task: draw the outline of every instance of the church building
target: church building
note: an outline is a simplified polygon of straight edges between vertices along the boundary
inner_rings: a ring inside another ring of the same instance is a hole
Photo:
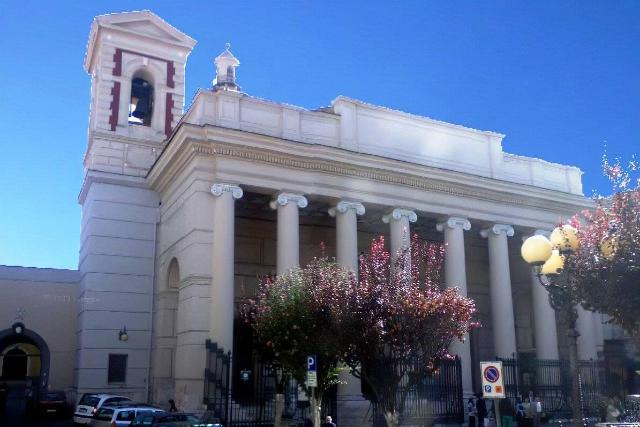
[[[445,282],[476,301],[481,326],[464,342],[455,342],[451,350],[460,358],[462,388],[465,396],[480,389],[479,361],[506,358],[558,360],[567,356],[566,339],[542,286],[519,254],[523,238],[536,233],[548,233],[560,221],[592,205],[583,194],[580,169],[504,152],[502,133],[477,130],[371,104],[339,95],[327,106],[311,110],[251,96],[251,81],[241,81],[240,63],[228,44],[214,60],[212,87],[199,89],[185,110],[185,68],[196,41],[149,11],[100,15],[92,23],[83,67],[90,77],[91,95],[83,182],[79,184],[78,201],[82,209],[80,251],[77,271],[0,266],[0,362],[3,381],[33,379],[38,386],[64,390],[73,397],[89,392],[107,392],[162,404],[172,397],[182,410],[204,410],[207,360],[212,346],[232,355],[232,378],[251,369],[255,360],[238,313],[238,302],[254,293],[260,276],[282,273],[319,255],[321,241],[338,262],[356,271],[359,252],[368,250],[371,240],[384,235],[393,251],[407,245],[407,230],[421,238],[446,243]],[[584,361],[602,358],[604,338],[600,315],[580,310],[579,354]],[[355,381],[337,390],[338,410],[360,399],[360,385]]]

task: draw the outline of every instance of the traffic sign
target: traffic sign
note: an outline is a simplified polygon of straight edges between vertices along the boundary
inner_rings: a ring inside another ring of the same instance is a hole
[[[317,370],[316,355],[308,355],[307,358],[307,370],[306,383],[307,387],[317,387]]]
[[[495,362],[481,362],[480,366],[482,377],[482,382],[483,398],[505,398],[504,381],[502,371],[502,361],[497,361]]]
[[[308,356],[307,357],[307,371],[313,371],[315,372],[317,370],[316,365],[316,356],[314,355],[310,355]]]

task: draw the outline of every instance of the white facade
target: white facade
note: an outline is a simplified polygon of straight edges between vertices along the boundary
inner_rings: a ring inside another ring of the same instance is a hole
[[[182,409],[201,409],[207,338],[230,350],[234,347],[234,303],[254,290],[257,275],[284,271],[317,255],[319,242],[325,240],[329,253],[349,268],[356,268],[357,253],[367,248],[371,239],[383,233],[390,237],[392,249],[403,244],[402,230],[408,227],[423,238],[447,242],[446,282],[475,299],[483,326],[464,343],[455,343],[451,349],[462,357],[465,391],[472,392],[474,367],[482,359],[526,353],[557,359],[563,344],[547,300],[519,254],[520,238],[539,230],[551,230],[559,220],[591,205],[583,195],[580,169],[503,152],[504,135],[458,126],[373,105],[339,95],[330,106],[313,111],[252,97],[238,90],[235,69],[239,64],[228,49],[216,59],[217,75],[212,89],[199,89],[188,111],[183,114],[185,63],[196,42],[148,11],[100,16],[93,21],[85,63],[92,85],[88,143],[84,161],[86,173],[79,197],[83,212],[78,285],[77,324],[74,390],[78,393],[108,390],[158,402],[174,397]],[[128,123],[133,79],[143,79],[154,87],[150,126]],[[594,359],[602,339],[592,315],[581,312],[581,356]],[[107,354],[128,354],[126,382],[109,384],[107,377]],[[129,341],[118,341],[118,332],[126,325]],[[358,394],[351,386],[343,394]]]

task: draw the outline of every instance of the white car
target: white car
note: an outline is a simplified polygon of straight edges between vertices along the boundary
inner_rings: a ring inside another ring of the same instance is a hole
[[[121,404],[110,406],[105,405],[99,409],[91,423],[91,427],[129,427],[136,417],[145,413],[165,413],[165,410],[146,404],[131,404],[121,403]]]
[[[122,396],[106,394],[83,394],[75,409],[73,419],[74,425],[89,425],[94,417],[102,406],[116,404],[120,402],[131,402],[130,398]]]

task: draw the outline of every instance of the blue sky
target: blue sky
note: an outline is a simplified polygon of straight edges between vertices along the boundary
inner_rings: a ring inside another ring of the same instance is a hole
[[[310,108],[328,105],[338,94],[462,125],[505,133],[504,151],[579,166],[584,172],[584,189],[588,196],[594,189],[606,194],[609,187],[600,174],[600,159],[606,144],[609,155],[629,156],[640,151],[640,1],[404,1],[392,2],[366,1],[190,2],[110,1],[46,2],[6,0],[0,12],[0,215],[0,264],[68,268],[77,268],[81,211],[76,199],[83,178],[82,159],[86,143],[90,81],[81,68],[91,21],[95,15],[148,8],[198,41],[186,68],[188,101],[198,87],[209,87],[214,76],[212,59],[220,53],[228,40],[242,64],[238,70],[239,82],[247,94]]]

